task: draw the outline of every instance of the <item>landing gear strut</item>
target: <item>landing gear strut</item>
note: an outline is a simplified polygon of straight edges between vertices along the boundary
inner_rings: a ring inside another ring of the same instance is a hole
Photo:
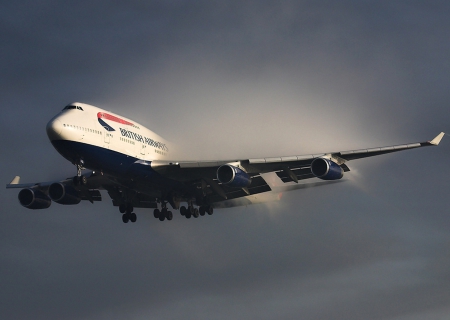
[[[77,169],[77,174],[74,178],[73,176],[73,184],[76,186],[82,185],[83,186],[87,185],[87,179],[86,177],[81,175],[82,166],[79,164],[76,165]]]

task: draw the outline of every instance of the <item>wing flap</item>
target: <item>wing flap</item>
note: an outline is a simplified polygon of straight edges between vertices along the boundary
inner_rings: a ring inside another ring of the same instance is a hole
[[[271,191],[270,187],[264,179],[263,177],[259,176],[254,176],[250,185],[245,190],[242,188],[234,188],[220,183],[220,186],[223,190],[228,200],[247,196],[269,191]],[[208,200],[212,203],[225,200],[222,196],[216,193],[214,193],[207,196]]]
[[[307,179],[313,177],[310,167],[302,167],[304,168],[290,169],[290,170],[297,178],[299,180]],[[276,173],[279,178],[284,182],[292,182],[293,180],[285,170],[282,171],[277,171]]]

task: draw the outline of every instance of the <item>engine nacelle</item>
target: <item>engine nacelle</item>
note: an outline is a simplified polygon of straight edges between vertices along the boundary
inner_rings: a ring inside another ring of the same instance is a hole
[[[337,180],[343,178],[343,169],[336,163],[328,159],[322,158],[316,158],[311,164],[311,171],[314,176],[323,180]]]
[[[217,171],[217,177],[218,181],[229,186],[234,187],[238,187],[243,188],[249,186],[251,183],[251,178],[247,173],[240,169],[231,165],[227,164],[219,167]]]
[[[51,206],[51,199],[43,192],[36,188],[25,188],[20,191],[18,195],[19,202],[23,206],[30,209],[45,209]]]
[[[71,205],[80,203],[81,199],[78,192],[71,186],[63,184],[63,183],[58,182],[50,185],[49,190],[49,197],[55,202],[65,205]]]

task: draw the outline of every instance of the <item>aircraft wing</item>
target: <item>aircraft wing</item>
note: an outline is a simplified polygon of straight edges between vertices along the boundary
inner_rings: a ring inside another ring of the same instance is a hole
[[[45,185],[49,185],[50,184],[49,182],[39,183],[29,183],[21,184],[20,181],[20,176],[15,176],[13,180],[8,184],[7,183],[6,188],[26,188],[36,186],[41,184]]]
[[[147,162],[140,160],[140,164],[146,164],[162,175],[173,180],[196,183],[202,188],[209,188],[212,192],[209,197],[211,202],[215,202],[248,196],[271,190],[270,186],[266,182],[260,174],[272,172],[275,172],[283,182],[295,182],[316,177],[312,172],[311,167],[313,161],[319,158],[326,159],[341,167],[343,172],[351,171],[345,163],[351,160],[365,158],[400,151],[422,147],[431,146],[437,146],[440,142],[445,134],[442,132],[430,141],[421,142],[390,146],[364,149],[292,156],[271,158],[237,159],[218,161],[159,161]],[[251,183],[247,188],[234,187],[218,182],[217,173],[218,168],[224,165],[230,165],[241,169],[247,173],[251,179]]]
[[[346,163],[351,160],[359,159],[394,152],[428,146],[438,146],[445,133],[441,133],[430,141],[384,147],[365,149],[273,158],[243,159],[235,159],[220,161],[152,161],[138,160],[131,166],[123,179],[105,176],[100,173],[91,172],[84,175],[85,182],[81,184],[74,182],[73,178],[57,181],[20,184],[20,177],[16,176],[6,187],[23,189],[19,192],[19,200],[23,206],[32,209],[41,209],[48,208],[52,201],[62,204],[78,204],[81,200],[96,201],[101,201],[101,195],[99,190],[107,190],[115,206],[123,205],[123,199],[127,197],[131,198],[130,203],[135,207],[156,208],[158,200],[164,193],[171,195],[168,200],[173,207],[177,208],[180,201],[195,198],[215,207],[226,207],[260,202],[271,201],[269,194],[259,195],[268,191],[272,191],[276,200],[276,192],[282,192],[294,187],[302,188],[319,185],[317,183],[285,185],[283,189],[276,187],[272,188],[265,179],[264,173],[275,173],[284,183],[293,182],[317,177],[323,180],[337,180],[341,178],[343,173],[350,170]],[[337,173],[330,176],[318,174],[314,169],[317,163],[328,170],[332,168]],[[173,180],[174,184],[157,184],[161,176]],[[225,175],[219,176],[218,172],[225,168]],[[323,181],[320,185],[332,183],[337,181]],[[235,184],[237,178],[242,181]]]
[[[303,170],[295,172],[299,179],[306,179],[311,177],[309,176],[305,177],[310,171],[311,162],[317,158],[326,158],[332,160],[342,167],[345,171],[349,171],[348,167],[344,164],[348,161],[380,155],[395,152],[427,146],[437,146],[440,142],[445,134],[442,132],[430,141],[405,144],[383,147],[372,148],[355,150],[332,152],[317,154],[275,158],[250,159],[246,160],[249,166],[254,168],[262,173],[265,172],[279,171],[284,170],[285,167],[299,169],[308,169],[307,171]],[[285,177],[285,175],[279,175],[280,177]]]
[[[71,185],[73,179],[69,178],[62,180],[33,183],[20,183],[20,176],[15,176],[13,180],[8,185],[7,183],[6,188],[19,188],[24,190],[19,195],[19,200],[23,206],[35,209],[41,209],[49,207],[51,202],[48,196],[49,190],[53,184],[62,186]],[[101,195],[98,189],[105,189],[101,186],[105,183],[106,179],[92,172],[86,173],[86,185],[82,185],[74,187],[70,187],[70,189],[64,190],[55,189],[55,192],[62,197],[66,193],[74,198],[74,204],[75,204],[82,200],[87,200],[92,203],[95,201],[101,201]],[[32,200],[35,198],[41,198],[41,203],[40,207],[33,207]],[[66,200],[61,200],[62,205],[68,203],[62,203]]]

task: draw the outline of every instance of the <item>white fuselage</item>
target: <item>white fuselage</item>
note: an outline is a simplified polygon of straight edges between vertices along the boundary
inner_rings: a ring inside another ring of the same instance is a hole
[[[150,161],[168,159],[171,151],[168,142],[155,133],[134,121],[105,110],[89,105],[81,103],[72,103],[52,119],[47,126],[47,132],[51,141],[63,141],[79,143],[106,149],[134,158]]]

